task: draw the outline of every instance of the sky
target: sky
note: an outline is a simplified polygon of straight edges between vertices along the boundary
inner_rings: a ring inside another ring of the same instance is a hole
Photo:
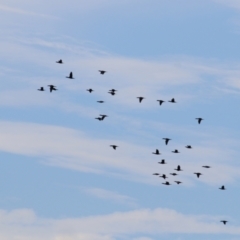
[[[0,101],[0,240],[7,240],[182,240],[237,240],[240,236],[240,200],[239,129],[240,116],[238,109],[240,98],[240,1],[236,0],[93,0],[32,1],[26,0],[2,0],[0,4],[0,76],[1,80]],[[176,176],[171,175],[179,164],[183,170]],[[48,87],[52,83],[58,90],[50,93]],[[98,121],[99,113],[108,115],[103,121]],[[116,95],[112,96],[107,92],[111,89],[117,89]],[[152,173],[167,174],[166,180]],[[161,138],[171,138],[168,146]],[[73,71],[74,79],[65,78]],[[157,163],[163,159],[167,162],[164,166]],[[196,122],[199,117],[204,119],[200,125]],[[195,172],[203,173],[200,178],[196,178]],[[97,70],[107,70],[102,76]],[[158,148],[161,155],[152,154]],[[221,220],[228,220],[227,226],[222,224]],[[144,97],[142,103],[137,102],[140,96]],[[167,102],[174,97],[177,103]],[[114,151],[109,145],[118,145]],[[226,191],[218,190],[224,184]],[[165,101],[160,107],[158,99]],[[167,180],[171,186],[162,185]],[[180,150],[178,154],[172,153],[175,149]],[[193,149],[186,149],[186,145],[191,145]],[[45,92],[37,91],[44,86]],[[64,64],[56,63],[61,58]],[[92,93],[87,92],[89,88],[94,89]],[[179,186],[174,181],[182,181]],[[203,167],[209,165],[209,170]]]

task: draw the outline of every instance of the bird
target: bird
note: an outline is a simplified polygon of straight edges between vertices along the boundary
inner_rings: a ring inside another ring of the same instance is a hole
[[[112,90],[108,90],[114,92],[118,90],[115,89],[110,89]]]
[[[187,145],[186,148],[191,149],[192,149],[191,145]]]
[[[201,166],[204,168],[212,168],[209,166]]]
[[[48,85],[50,90],[50,92],[58,90],[56,88],[56,86],[52,85]]]
[[[173,169],[177,171],[182,171],[181,167],[180,166],[179,164],[176,169]]]
[[[115,95],[115,92],[108,92],[109,94],[114,95]]]
[[[75,79],[73,77],[73,73],[71,71],[68,77],[67,75],[66,78],[73,79]]]
[[[145,97],[136,97],[138,98],[140,103],[141,103],[144,98]]]
[[[115,92],[118,90],[112,89],[111,90],[110,89],[108,93],[112,95],[113,95],[117,94]]]
[[[102,118],[102,120],[106,119],[104,118],[109,116],[105,115],[101,115],[100,113],[100,115]]]
[[[175,153],[181,153],[176,149],[173,151],[171,152]]]
[[[181,183],[183,182],[178,181],[174,181],[179,185]]]
[[[224,185],[220,188],[218,189],[222,190],[226,190],[225,186]]]
[[[161,104],[166,101],[161,100],[157,100],[159,103],[159,105],[163,105]]]
[[[196,118],[197,121],[198,119],[198,124],[200,124],[202,120],[205,120],[202,118]]]
[[[96,101],[99,103],[104,103],[104,101]]]
[[[198,178],[203,174],[196,172],[198,173],[193,173],[196,174],[196,175]]]
[[[161,177],[165,179],[167,178],[165,174],[161,175],[163,176],[158,176]]]
[[[164,184],[163,182],[162,184],[167,185],[171,185],[167,180]]]
[[[98,118],[94,118],[100,121],[104,120],[101,118],[103,117],[96,117]]]
[[[173,98],[169,101],[167,102],[176,103],[175,99]]]
[[[167,138],[163,138],[164,141],[165,139],[165,141],[166,146],[171,139]]]
[[[153,173],[153,175],[161,175],[158,173]]]
[[[39,87],[41,88],[36,90],[40,91],[45,91],[44,88],[45,87]]]
[[[88,92],[89,90],[89,93],[93,92],[94,90],[90,88],[91,89],[87,89]]]
[[[114,145],[110,145],[115,151],[118,146]]]
[[[223,220],[219,221],[222,222],[225,226],[228,221],[224,220]]]
[[[157,162],[160,164],[166,164],[165,160],[163,159],[162,158],[161,162]]]
[[[102,76],[103,75],[107,72],[104,70],[98,70]]]
[[[157,151],[152,153],[152,154],[159,155],[160,155],[160,153],[158,149],[155,150]]]
[[[170,175],[171,175],[175,176],[179,174],[174,173],[170,173]]]
[[[61,58],[58,62],[57,60],[56,63],[63,64],[63,62]]]

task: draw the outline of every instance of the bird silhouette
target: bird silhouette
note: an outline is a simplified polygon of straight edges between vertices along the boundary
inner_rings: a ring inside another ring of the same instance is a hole
[[[197,121],[198,119],[198,124],[200,124],[202,120],[205,120],[202,118],[196,118]]]
[[[110,145],[115,151],[118,146],[114,145]]]
[[[171,175],[175,176],[179,174],[174,173],[170,173],[170,175]]]
[[[166,179],[168,177],[164,174],[161,176],[158,177],[163,177],[161,178]]]
[[[209,166],[201,166],[204,168],[212,168]]]
[[[93,92],[94,90],[90,88],[91,89],[87,89],[88,92],[89,90],[89,93]]]
[[[169,101],[167,102],[176,103],[175,99],[173,98]]]
[[[96,117],[98,118],[94,118],[100,121],[104,120],[101,118],[103,117]]]
[[[204,175],[198,172],[193,174],[197,174],[196,175],[198,178],[202,175]]]
[[[113,95],[117,94],[114,92],[108,92],[109,94]]]
[[[118,90],[112,89],[111,90],[110,89],[108,93],[112,95],[113,95],[117,94],[115,92]]]
[[[228,221],[224,220],[223,220],[219,221],[222,222],[225,226]]]
[[[101,118],[102,116],[102,120],[103,120],[107,117],[109,116],[105,115],[101,115],[100,113]]]
[[[159,155],[160,155],[160,153],[158,149],[155,150],[157,151],[152,153],[152,154]]]
[[[166,164],[165,160],[163,159],[162,158],[161,162],[157,162],[160,164]]]
[[[48,85],[49,87],[50,92],[58,90],[56,88],[56,86],[52,85]]]
[[[166,146],[171,139],[167,138],[163,138],[164,141],[165,139],[165,141]]]
[[[141,103],[144,98],[145,97],[136,97],[138,98],[140,103]]]
[[[164,184],[163,182],[162,184],[167,185],[171,185],[167,180]]]
[[[99,103],[104,103],[104,101],[96,101]]]
[[[166,101],[161,100],[157,100],[159,103],[159,105],[163,105],[161,104]]]
[[[68,77],[67,75],[66,78],[73,79],[75,79],[73,77],[73,73],[71,71]]]
[[[153,175],[157,175],[156,176],[161,174],[157,173],[153,173]]]
[[[56,63],[63,64],[63,62],[61,58],[58,62],[57,60]]]
[[[186,148],[191,149],[192,149],[191,145],[187,145]]]
[[[181,153],[176,149],[173,151],[171,152],[175,153]]]
[[[173,181],[176,182],[178,185],[183,182],[177,181]]]
[[[179,171],[183,171],[180,166],[179,164],[176,169],[173,170]]]
[[[107,72],[104,70],[98,70],[102,76],[103,75]]]
[[[36,90],[40,91],[45,91],[44,88],[45,87],[39,87],[41,88]]]
[[[222,190],[226,190],[225,186],[224,185],[220,188],[218,189]]]

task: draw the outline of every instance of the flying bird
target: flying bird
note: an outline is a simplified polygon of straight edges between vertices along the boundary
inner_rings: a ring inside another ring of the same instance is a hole
[[[192,149],[191,145],[187,145],[186,148],[191,149]]]
[[[75,79],[73,77],[73,73],[71,71],[68,77],[67,75],[66,78],[73,79]]]
[[[163,159],[162,158],[161,162],[157,162],[160,164],[166,164],[165,160]]]
[[[158,176],[163,178],[166,179],[167,177],[164,173],[162,176]]]
[[[205,120],[202,118],[196,118],[197,121],[198,119],[198,124],[200,124],[202,120]]]
[[[165,139],[165,141],[166,146],[171,139],[167,138],[163,138],[164,141]]]
[[[110,145],[115,151],[118,146],[114,145]]]
[[[49,87],[50,92],[58,90],[56,88],[56,86],[52,85],[48,85]]]
[[[160,155],[160,153],[158,149],[155,150],[157,151],[152,153],[152,154],[159,155]]]
[[[108,92],[109,94],[114,95],[115,95],[115,92]]]
[[[169,101],[167,102],[176,103],[175,99],[173,98]]]
[[[179,171],[183,171],[180,166],[179,164],[176,169],[173,170]]]
[[[179,185],[181,183],[183,182],[178,181],[174,181]]]
[[[171,175],[175,176],[179,174],[174,173],[170,173],[170,175]]]
[[[201,166],[204,168],[212,168],[209,166]]]
[[[104,101],[96,101],[99,103],[104,103]]]
[[[173,151],[171,152],[175,153],[181,153],[176,149]]]
[[[100,121],[104,120],[101,118],[103,117],[96,117],[98,118],[94,118]]]
[[[157,100],[159,103],[159,105],[163,105],[161,104],[166,101],[161,100]]]
[[[140,103],[141,103],[144,98],[145,97],[136,97],[138,98]]]
[[[225,186],[224,185],[220,188],[218,189],[222,190],[226,190]]]
[[[228,221],[224,220],[223,220],[219,221],[222,222],[225,226]]]
[[[172,185],[170,183],[166,181],[167,182],[161,184],[168,185]]]
[[[103,75],[107,72],[104,70],[98,70],[102,76]]]
[[[57,60],[56,63],[63,64],[63,62],[61,58],[58,62]]]
[[[161,175],[158,173],[153,173],[153,175]]]
[[[200,173],[193,173],[196,174],[196,175],[198,178],[203,174]]]
[[[41,88],[36,90],[40,91],[45,91],[44,88],[45,87],[39,87]]]
[[[102,118],[102,120],[106,119],[104,118],[109,116],[105,115],[101,115],[100,113],[100,115]]]
[[[89,93],[93,92],[94,90],[90,88],[91,89],[87,89],[88,92],[89,90]]]

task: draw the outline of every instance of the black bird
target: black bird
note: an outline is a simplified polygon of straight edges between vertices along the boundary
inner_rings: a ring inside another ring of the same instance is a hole
[[[104,118],[109,116],[105,115],[101,115],[100,113],[100,115],[102,118],[102,120],[106,119]]]
[[[212,168],[209,166],[201,166],[204,168]]]
[[[192,149],[191,145],[187,145],[186,148],[191,149]]]
[[[181,183],[183,182],[178,181],[174,181],[179,185]]]
[[[174,173],[170,173],[170,175],[171,175],[175,176],[179,174]]]
[[[61,58],[58,62],[57,60],[56,63],[63,64],[63,62]]]
[[[69,76],[68,76],[65,78],[74,79],[73,77],[73,74],[74,73],[70,72]]]
[[[180,166],[179,164],[176,169],[173,169],[177,171],[182,171],[181,167]]]
[[[196,118],[197,121],[198,119],[198,124],[200,124],[202,120],[205,120],[201,118]]]
[[[104,101],[96,101],[99,103],[104,103]]]
[[[166,146],[171,139],[167,138],[163,138],[164,141],[165,139],[165,141]]]
[[[160,155],[160,153],[158,149],[155,150],[157,151],[152,153],[152,154],[159,155]]]
[[[140,103],[141,103],[144,98],[145,97],[136,97],[138,98]]]
[[[52,85],[48,85],[50,90],[50,92],[58,90],[56,88],[56,86]]]
[[[169,101],[167,102],[176,103],[175,99],[173,98]]]
[[[219,221],[222,222],[225,226],[228,221],[224,220],[223,220]]]
[[[159,105],[163,105],[161,104],[166,101],[161,100],[157,100],[159,103]]]
[[[115,92],[111,91],[113,92],[108,92],[109,94],[114,95],[115,95]]]
[[[176,149],[173,151],[171,152],[175,153],[181,153]]]
[[[115,151],[118,146],[114,145],[110,145]]]
[[[165,160],[163,159],[162,158],[161,162],[157,162],[160,164],[166,164]]]
[[[167,177],[164,173],[162,176],[158,176],[163,178],[166,179]]]
[[[39,87],[41,88],[36,90],[40,91],[45,91],[44,88],[45,87]]]
[[[200,173],[193,173],[196,174],[196,175],[198,178],[203,174]]]
[[[89,90],[89,93],[93,92],[94,90],[90,88],[91,89],[87,89],[88,92]]]
[[[105,70],[99,70],[100,74],[104,75],[106,72]]]
[[[96,117],[98,118],[94,118],[100,121],[104,120],[101,118],[103,117]]]
[[[224,185],[220,188],[218,189],[222,190],[226,190]]]
[[[118,90],[112,89],[108,91],[114,92]]]
[[[158,173],[153,173],[153,175],[161,175]]]
[[[170,183],[166,181],[167,182],[161,184],[168,185],[172,185]]]

